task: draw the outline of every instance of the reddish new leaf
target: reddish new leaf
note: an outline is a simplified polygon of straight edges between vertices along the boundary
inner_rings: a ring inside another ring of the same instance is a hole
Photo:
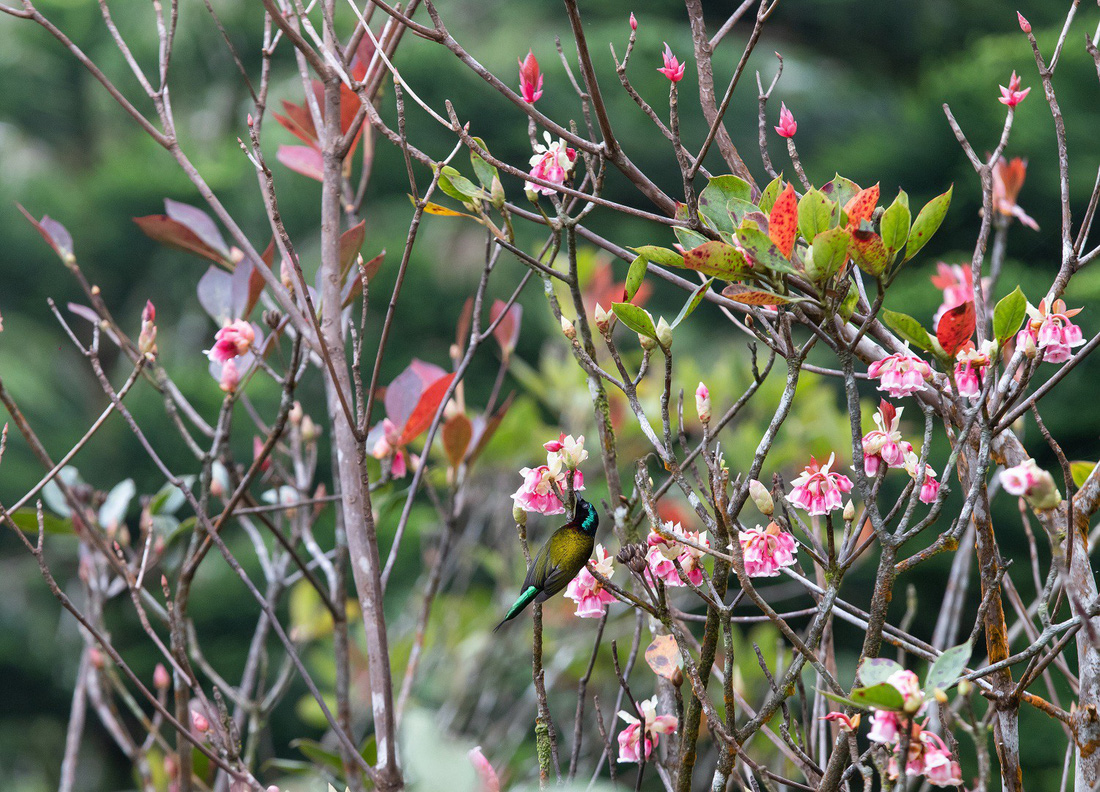
[[[345,277],[352,268],[365,240],[365,219],[344,232],[339,239],[339,257],[341,269],[341,278]]]
[[[363,290],[363,280],[362,273],[356,269],[348,275],[341,307],[345,308],[361,295]],[[368,284],[378,272],[384,260],[387,251],[383,250],[369,261],[365,262],[363,268]]]
[[[461,463],[469,446],[473,433],[473,427],[471,422],[463,413],[457,413],[444,423],[441,430],[443,447],[451,466],[457,468]]]
[[[397,445],[402,446],[407,444],[417,437],[429,427],[455,375],[453,372],[436,380],[425,389],[418,402],[409,417],[402,431]]]
[[[439,366],[415,359],[389,384],[385,391],[384,400],[387,418],[398,428],[404,427],[408,421],[411,414],[428,386],[445,375],[445,371]]]
[[[284,100],[282,104],[287,116],[274,115],[277,121],[285,128],[305,143],[314,147],[318,142],[319,138],[308,106],[294,104]]]
[[[299,146],[281,145],[277,151],[277,160],[290,169],[302,175],[317,181],[323,181],[323,158],[321,152],[311,146]]]
[[[971,337],[974,332],[976,324],[976,319],[973,301],[968,301],[945,312],[941,317],[936,328],[936,336],[941,346],[948,355],[953,356]]]
[[[493,330],[494,337],[500,345],[504,356],[508,357],[517,345],[522,316],[522,306],[514,304],[508,309],[507,314]],[[496,322],[497,318],[504,312],[505,303],[499,299],[494,301],[490,311],[491,322]]]
[[[167,246],[200,256],[226,267],[228,259],[207,243],[188,227],[166,215],[151,215],[132,219],[147,236]]]
[[[73,256],[73,244],[71,236],[65,227],[45,214],[41,221],[37,221],[23,206],[17,203],[17,207],[39,232],[44,239],[61,259],[65,261]]]
[[[785,257],[790,258],[794,248],[798,227],[798,201],[793,186],[788,184],[776,200],[772,208],[769,220],[769,236]]]
[[[876,184],[868,188],[862,190],[858,193],[845,205],[844,210],[848,217],[848,229],[859,229],[862,220],[870,220],[877,205],[880,195],[880,185]]]

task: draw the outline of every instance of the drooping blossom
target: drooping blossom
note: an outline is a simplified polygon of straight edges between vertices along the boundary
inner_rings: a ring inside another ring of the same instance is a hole
[[[157,334],[157,329],[155,323],[155,305],[148,299],[142,314],[142,320],[138,343],[139,352],[143,355],[157,355],[157,350],[156,340]]]
[[[670,715],[656,715],[657,697],[653,695],[651,699],[642,701],[638,706],[642,720],[624,711],[620,711],[618,715],[628,725],[618,736],[619,752],[618,763],[639,762],[650,758],[653,748],[658,746],[660,734],[670,734],[676,731],[678,724],[677,717]]]
[[[878,390],[887,392],[894,398],[904,397],[920,390],[932,374],[931,368],[919,357],[910,354],[906,351],[888,356],[871,364],[868,369],[868,376],[879,379]]]
[[[939,736],[929,731],[923,730],[921,736],[921,741],[923,748],[922,756],[923,762],[922,773],[931,785],[941,787],[958,786],[962,784],[961,769],[959,762],[955,760],[947,746]]]
[[[793,482],[793,488],[788,499],[795,505],[805,510],[811,515],[823,515],[843,507],[842,495],[851,491],[853,484],[845,475],[833,472],[831,468],[835,460],[835,454],[830,454],[829,460],[823,466],[811,455],[811,462]]]
[[[656,70],[664,75],[673,83],[677,83],[682,80],[686,67],[686,63],[681,64],[673,54],[670,48],[666,41],[663,56],[663,67]]]
[[[391,458],[391,476],[395,479],[403,478],[407,473],[407,465],[405,451],[399,444],[400,432],[395,424],[388,418],[384,418],[382,422],[382,434],[375,442],[370,452],[372,457],[379,460]]]
[[[1042,510],[1054,508],[1062,502],[1062,497],[1050,473],[1038,467],[1033,458],[1028,458],[1019,464],[1001,471],[1000,481],[1006,492],[1023,498],[1034,508]]]
[[[698,586],[703,583],[702,565],[703,551],[676,541],[666,539],[652,529],[647,538],[647,547],[646,560],[650,577],[660,579],[667,587],[681,587],[685,585],[679,576],[674,561],[678,560],[687,578],[693,585]],[[664,532],[685,539],[703,547],[710,547],[706,532],[685,531],[680,522],[664,522],[662,526]]]
[[[480,746],[477,746],[468,752],[467,756],[478,775],[480,782],[480,788],[481,792],[500,792],[500,784],[498,776],[488,759],[483,754]]]
[[[567,486],[567,473],[559,455],[551,454],[548,458],[548,463],[534,468],[523,468],[520,472],[524,478],[524,482],[512,497],[515,503],[528,512],[534,512],[546,515],[565,514],[565,508],[553,490],[552,483],[556,483],[563,492]],[[573,474],[573,489],[579,491],[584,489],[582,470],[576,470]]]
[[[696,405],[697,413],[702,423],[708,423],[711,418],[711,408],[709,390],[702,381],[700,382],[695,393]]]
[[[791,566],[795,563],[796,541],[790,533],[783,530],[774,522],[770,522],[765,529],[758,526],[746,531],[739,531],[739,538],[747,574],[751,577],[774,577],[779,575],[780,569]]]
[[[1072,348],[1082,345],[1084,341],[1081,329],[1070,320],[1083,309],[1067,309],[1064,300],[1057,299],[1048,313],[1045,300],[1041,301],[1037,309],[1029,304],[1027,310],[1030,318],[1017,336],[1017,343],[1029,357],[1033,357],[1042,349],[1044,362],[1063,363],[1072,356]]]
[[[538,143],[534,145],[534,153],[529,162],[531,166],[530,176],[560,185],[564,184],[569,177],[575,165],[577,154],[575,149],[568,147],[563,139],[554,142],[548,132],[544,132],[545,145]],[[551,195],[558,191],[553,188],[532,182],[526,182],[525,189],[536,194]]]
[[[781,103],[780,118],[780,124],[774,128],[780,136],[787,138],[791,138],[796,134],[797,128],[797,123],[794,118],[792,113],[786,108],[785,103]]]
[[[1026,177],[1027,159],[1016,157],[1009,161],[1002,157],[993,165],[992,178],[992,202],[994,210],[1007,217],[1016,217],[1022,223],[1033,230],[1038,231],[1040,226],[1016,202]]]
[[[1030,87],[1023,90],[1019,90],[1021,81],[1014,70],[1007,87],[999,85],[1001,96],[998,101],[1010,108],[1013,109],[1027,96],[1031,89]]]
[[[576,439],[571,435],[566,435],[562,433],[557,440],[548,442],[543,446],[548,452],[548,464],[552,464],[551,457],[557,455],[560,459],[562,465],[568,470],[576,470],[582,462],[590,456],[584,446],[584,435],[579,435]]]
[[[235,357],[246,354],[255,340],[255,332],[251,324],[242,319],[237,319],[218,330],[215,336],[215,345],[209,350],[203,351],[212,362],[225,363]]]
[[[877,428],[864,435],[861,442],[864,458],[864,471],[867,476],[876,476],[882,467],[899,467],[903,465],[906,454],[912,450],[911,444],[902,439],[899,429],[901,415],[904,408],[897,409],[885,400],[881,400],[879,408],[873,418]]]
[[[615,602],[614,598],[591,573],[586,565],[580,572],[567,586],[564,596],[577,603],[576,616],[583,618],[600,618],[603,614],[605,605]],[[603,577],[610,578],[614,572],[613,557],[609,556],[602,544],[597,544],[592,564]]]
[[[967,342],[956,354],[956,363],[954,371],[954,377],[959,395],[969,398],[972,402],[977,400],[980,395],[984,370],[991,362],[993,351],[993,343],[990,339],[982,342],[981,349],[976,349],[972,342]]]
[[[938,495],[940,484],[936,479],[936,471],[931,467],[925,464],[923,480],[918,498],[922,503],[929,504],[934,503]],[[919,457],[915,452],[911,451],[906,454],[903,465],[906,471],[915,482],[920,479]]]
[[[877,710],[872,713],[870,722],[871,726],[868,736],[869,741],[885,744],[892,744],[897,741],[900,727],[899,718],[895,712],[884,710]]]
[[[523,60],[519,60],[519,69],[521,93],[525,102],[532,104],[542,96],[544,78],[541,73],[539,65],[531,50]]]

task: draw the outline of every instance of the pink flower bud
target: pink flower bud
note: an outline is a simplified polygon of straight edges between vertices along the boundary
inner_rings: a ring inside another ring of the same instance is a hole
[[[142,355],[155,355],[157,351],[156,341],[157,331],[155,324],[155,309],[154,304],[148,300],[142,314],[142,320],[141,329],[138,342],[138,348]]]
[[[160,690],[164,690],[168,688],[171,682],[169,673],[164,665],[159,662],[154,669],[153,680],[154,686]]]
[[[97,647],[93,647],[89,649],[88,656],[90,664],[97,669],[102,669],[105,665],[105,659],[102,651]]]
[[[1011,109],[1016,107],[1027,96],[1031,89],[1030,87],[1019,91],[1021,80],[1014,71],[1011,76],[1008,87],[1003,86],[999,86],[1001,97],[997,100]]]
[[[525,101],[532,104],[542,96],[543,76],[540,71],[538,62],[531,50],[523,60],[518,61],[519,67],[521,93]]]
[[[562,314],[560,322],[562,331],[566,338],[571,340],[576,337],[576,332],[573,324]]]
[[[779,125],[774,128],[780,136],[787,138],[792,138],[795,134],[797,130],[797,124],[791,112],[786,108],[785,103],[781,103],[780,121]]]
[[[1018,11],[1017,13],[1018,19],[1019,24],[1022,31],[1026,34],[1031,33],[1032,29],[1030,24],[1026,18]]]
[[[229,359],[223,365],[219,385],[222,390],[227,393],[232,393],[236,391],[240,381],[240,374],[238,370],[234,359]]]
[[[711,416],[711,408],[709,392],[704,383],[700,382],[695,393],[697,414],[702,423],[709,423]]]
[[[191,715],[193,728],[200,733],[205,733],[209,731],[210,727],[209,720],[199,712],[192,710]]]
[[[636,31],[638,27],[638,23],[633,12],[630,13],[629,21],[630,27],[632,31]]]

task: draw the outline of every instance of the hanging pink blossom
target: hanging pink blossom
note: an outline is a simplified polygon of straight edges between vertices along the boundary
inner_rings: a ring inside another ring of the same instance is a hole
[[[403,478],[407,473],[406,455],[403,448],[400,444],[400,432],[397,426],[388,418],[384,418],[381,425],[381,433],[371,449],[371,456],[376,459],[381,460],[392,457],[391,466],[391,476],[395,479]]]
[[[879,379],[878,390],[887,392],[894,398],[904,397],[920,390],[932,374],[930,367],[921,358],[905,353],[898,353],[886,357],[871,364],[868,369],[868,376]]]
[[[629,725],[618,736],[619,752],[618,763],[638,762],[649,759],[653,748],[657,746],[661,734],[670,734],[676,731],[678,724],[677,717],[670,715],[656,715],[657,697],[653,695],[651,699],[642,701],[639,705],[639,712],[642,716],[641,720],[624,711],[619,711],[618,716]]]
[[[223,363],[221,373],[219,380],[219,386],[225,393],[232,393],[236,391],[239,385],[240,379],[240,374],[234,358],[230,358]]]
[[[678,559],[686,576],[693,585],[698,586],[703,583],[702,564],[703,552],[693,547],[674,541],[667,540],[655,531],[651,531],[647,537],[647,551],[646,558],[650,579],[660,579],[667,587],[681,587],[685,585],[679,576],[673,560]],[[679,522],[666,522],[661,525],[665,532],[684,538],[700,546],[710,547],[706,532],[685,531]]]
[[[779,125],[775,127],[776,132],[781,136],[785,138],[791,138],[796,134],[797,128],[797,123],[794,118],[792,113],[786,108],[785,103],[781,103],[780,117],[780,121]]]
[[[1016,157],[1009,161],[1002,157],[993,165],[992,178],[992,198],[993,208],[1002,215],[1019,219],[1021,223],[1035,231],[1039,230],[1039,224],[1025,212],[1017,203],[1017,199],[1026,177],[1028,160]]]
[[[865,434],[861,441],[864,457],[864,470],[866,475],[874,477],[883,466],[890,467],[900,467],[904,462],[906,454],[913,449],[911,444],[903,439],[899,430],[900,418],[904,408],[896,409],[887,401],[881,400],[879,408],[874,417],[874,422],[878,428]]]
[[[975,402],[981,394],[983,370],[990,364],[993,348],[993,342],[988,340],[983,342],[981,350],[976,349],[972,342],[967,342],[956,354],[956,363],[954,371],[954,377],[959,395],[966,397]]]
[[[477,773],[481,783],[480,792],[500,792],[500,784],[498,776],[491,764],[482,752],[481,747],[477,746],[469,751],[467,756]]]
[[[1001,484],[1007,493],[1023,498],[1035,508],[1043,510],[1053,508],[1061,503],[1062,497],[1050,473],[1038,467],[1033,458],[1028,458],[1019,464],[1001,471],[1000,478]]]
[[[234,357],[243,355],[248,351],[255,339],[255,332],[251,324],[244,320],[238,319],[221,328],[215,335],[215,345],[209,350],[204,350],[204,352],[212,362],[225,363]]]
[[[615,599],[591,573],[586,566],[567,586],[564,596],[577,603],[576,616],[583,618],[598,618],[602,616],[606,605],[613,603]],[[603,577],[610,579],[614,571],[613,560],[608,554],[602,544],[597,544],[592,564]]]
[[[656,70],[664,75],[673,83],[677,83],[682,80],[687,63],[681,64],[673,54],[670,48],[666,41],[663,56],[663,67]]]
[[[885,744],[892,744],[897,741],[900,728],[900,723],[897,714],[891,711],[883,710],[877,710],[872,713],[870,722],[871,726],[868,736],[869,741]]]
[[[921,502],[927,504],[933,503],[937,499],[940,484],[936,479],[936,473],[934,469],[925,464],[924,477],[918,497]],[[904,467],[914,481],[920,479],[919,466],[919,457],[915,452],[911,451],[905,455]]]
[[[831,468],[835,460],[835,454],[831,454],[826,464],[822,466],[813,456],[810,463],[798,477],[792,482],[794,486],[789,496],[790,501],[795,505],[807,511],[812,515],[823,515],[843,507],[842,495],[851,491],[853,484],[845,475],[833,472]]]
[[[1054,301],[1049,313],[1044,299],[1037,309],[1029,305],[1028,312],[1030,319],[1017,336],[1017,343],[1029,357],[1034,357],[1041,349],[1044,362],[1063,363],[1072,356],[1072,348],[1082,345],[1084,341],[1081,329],[1070,320],[1083,309],[1067,309],[1064,301],[1060,299]]]
[[[771,521],[765,529],[758,526],[746,531],[739,531],[739,538],[747,574],[751,577],[774,577],[779,575],[781,569],[795,564],[796,541],[790,533],[782,530],[777,523]]]
[[[524,59],[519,61],[519,69],[521,92],[524,101],[533,104],[542,96],[544,79],[537,61],[531,50]]]
[[[958,761],[954,759],[948,747],[940,737],[929,731],[922,731],[921,740],[923,746],[922,759],[922,773],[930,785],[944,787],[958,786],[962,784],[961,769]]]
[[[1031,89],[1030,87],[1023,90],[1019,90],[1021,81],[1014,70],[1007,87],[999,85],[1001,96],[998,101],[1013,109],[1027,96]]]
[[[530,176],[561,185],[567,181],[575,165],[577,154],[575,149],[568,147],[563,139],[554,142],[548,132],[544,132],[545,145],[536,143],[534,147],[535,152],[530,161],[531,169]],[[525,186],[526,190],[537,194],[552,195],[558,191],[553,188],[528,181]]]

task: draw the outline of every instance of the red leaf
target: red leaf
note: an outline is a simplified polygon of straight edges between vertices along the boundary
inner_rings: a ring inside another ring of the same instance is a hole
[[[441,367],[415,359],[385,389],[384,402],[387,416],[396,428],[404,427],[418,402],[429,385],[445,375],[445,371]]]
[[[361,273],[356,269],[349,274],[345,288],[341,307],[345,308],[361,295],[363,290],[363,281]],[[370,260],[364,263],[364,270],[368,284],[378,272],[384,260],[387,251],[383,250]]]
[[[316,145],[319,139],[310,110],[308,106],[294,104],[284,100],[282,104],[287,116],[274,115],[277,121],[285,128],[305,143],[311,145]]]
[[[488,444],[499,427],[515,398],[515,392],[511,392],[501,406],[493,415],[488,417],[481,415],[477,416],[472,420],[473,428],[473,447],[469,454],[469,463],[473,463]]]
[[[277,160],[290,169],[302,175],[317,181],[323,181],[323,158],[321,152],[311,146],[297,146],[281,145],[277,151]]]
[[[210,248],[217,251],[226,259],[230,258],[229,250],[216,224],[206,212],[194,206],[165,198],[166,215],[173,220],[185,226],[203,241]]]
[[[513,303],[507,314],[493,330],[494,337],[500,345],[505,356],[509,355],[517,345],[522,316],[522,306]],[[495,300],[490,311],[491,321],[495,322],[504,310],[505,303],[500,300]]]
[[[453,372],[434,381],[424,391],[408,419],[398,441],[398,445],[402,446],[407,444],[417,437],[429,427],[455,375]]]
[[[879,409],[887,429],[888,431],[896,416],[896,410],[892,404],[884,399],[881,399]]]
[[[227,257],[209,245],[197,234],[185,225],[166,215],[151,215],[132,219],[147,236],[167,246],[197,255],[224,266],[227,262]]]
[[[947,311],[941,317],[936,328],[937,339],[947,354],[953,356],[971,337],[974,332],[976,324],[975,311],[973,301],[969,301]]]
[[[845,205],[844,210],[848,217],[848,229],[859,229],[862,220],[870,220],[877,205],[880,194],[879,184],[875,184],[871,187],[862,190]]]
[[[365,240],[365,220],[352,227],[342,234],[339,240],[339,255],[342,277],[346,277],[347,273],[351,270]]]
[[[771,211],[769,223],[769,237],[786,257],[790,259],[794,246],[797,233],[798,218],[797,199],[793,186],[788,183],[786,187],[776,200]]]
[[[65,227],[45,214],[41,221],[37,221],[23,206],[17,203],[17,207],[39,232],[44,239],[63,261],[73,256],[73,244],[71,236]]]
[[[238,266],[249,266],[248,296],[244,313],[242,318],[247,318],[251,313],[257,303],[262,292],[265,286],[265,281],[258,267],[242,261]]]
[[[364,32],[357,46],[355,55],[351,64],[351,73],[353,78],[357,81],[362,82],[370,65],[376,49],[374,42],[369,34]]]

